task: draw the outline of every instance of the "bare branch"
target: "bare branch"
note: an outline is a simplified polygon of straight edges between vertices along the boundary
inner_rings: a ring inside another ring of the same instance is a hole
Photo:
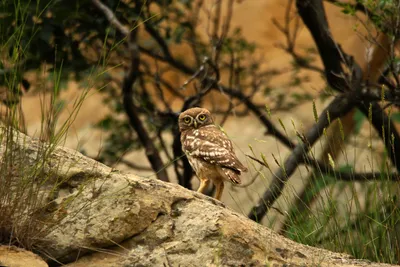
[[[123,104],[131,125],[136,132],[138,137],[145,149],[147,157],[158,178],[163,181],[169,181],[168,176],[160,156],[155,146],[142,122],[139,118],[137,108],[133,101],[133,86],[139,75],[140,55],[137,43],[136,42],[138,28],[136,25],[130,33],[128,40],[129,49],[131,56],[131,61],[128,70],[125,74],[122,87],[123,97]],[[98,0],[92,0],[95,5],[102,11],[113,25],[126,36],[129,32],[117,19],[110,9],[103,4]]]
[[[191,179],[193,175],[193,171],[186,156],[182,151],[182,147],[180,139],[180,133],[177,127],[173,130],[174,139],[173,144],[173,154],[175,159],[181,159],[181,160],[183,164],[183,173],[181,174],[179,173],[178,168],[177,161],[174,161],[175,171],[178,175],[178,180],[180,185],[184,186],[186,188],[191,189]]]
[[[136,42],[137,27],[136,29],[132,31],[129,40],[129,47],[131,54],[131,64],[129,69],[124,78],[122,90],[123,90],[123,102],[125,110],[129,118],[131,125],[136,132],[139,138],[145,149],[148,158],[151,164],[153,169],[156,173],[159,179],[165,181],[169,181],[164,165],[158,152],[156,148],[147,131],[143,125],[137,113],[136,107],[133,101],[133,92],[132,87],[137,78],[139,74],[139,66],[140,62],[139,51]]]
[[[116,17],[114,13],[105,5],[99,0],[92,0],[92,3],[105,15],[107,19],[110,23],[112,25],[121,32],[124,36],[128,36],[130,31],[128,28],[121,24],[121,23]]]
[[[284,26],[279,23],[274,17],[272,20],[273,24],[277,27],[277,29],[283,33],[286,38],[286,46],[278,43],[278,47],[282,49],[291,55],[294,61],[299,67],[313,71],[323,74],[324,72],[322,69],[316,66],[312,65],[308,62],[307,58],[301,56],[295,52],[295,45],[297,37],[298,30],[300,26],[298,16],[296,13],[294,28],[292,31],[291,27],[291,19],[292,21],[291,12],[293,0],[289,0],[287,4],[285,14],[285,22]]]
[[[307,165],[308,165],[313,167],[323,174],[333,176],[336,180],[343,181],[354,181],[363,182],[376,181],[382,176],[382,172],[357,173],[348,172],[340,171],[336,170],[330,166],[322,162],[311,158],[312,157],[308,157],[301,163]],[[392,173],[390,174],[385,174],[385,178],[391,181],[399,181],[400,177],[398,173]],[[250,155],[245,155],[263,166],[268,167],[264,162]]]
[[[324,8],[321,0],[296,0],[298,11],[304,22],[310,31],[317,46],[325,68],[325,73],[329,85],[336,90],[341,92],[350,90],[362,92],[362,72],[359,66],[345,54],[335,42],[329,30]],[[373,117],[372,124],[383,140],[392,162],[396,167],[400,172],[400,164],[396,164],[400,161],[400,153],[393,153],[400,150],[400,136],[391,120],[387,116],[379,104],[372,101],[365,101],[361,95],[354,95],[361,101],[356,105],[366,117],[368,117],[370,104]],[[351,60],[353,65],[348,67],[353,71],[354,77],[349,84],[343,70],[341,62],[348,64]]]
[[[318,140],[323,133],[324,129],[329,126],[332,121],[350,111],[354,104],[349,101],[349,97],[346,95],[342,95],[335,98],[323,112],[316,123],[305,136],[307,143],[301,143],[296,146],[281,168],[274,174],[274,177],[268,189],[264,192],[263,196],[255,207],[250,211],[249,218],[256,221],[261,221],[270,208],[278,198],[280,196],[285,185],[288,180],[297,168],[299,164],[303,162],[303,157],[310,150],[312,145]]]

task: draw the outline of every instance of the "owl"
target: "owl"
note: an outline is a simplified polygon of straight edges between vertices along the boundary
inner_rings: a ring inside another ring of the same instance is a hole
[[[240,176],[242,172],[246,172],[247,168],[240,162],[236,156],[230,139],[215,125],[210,113],[206,108],[191,108],[181,113],[179,117],[179,127],[181,135],[182,150],[186,155],[192,167],[200,181],[200,185],[197,191],[203,193],[211,181],[216,187],[216,193],[215,198],[220,200],[223,192],[225,179],[235,184],[241,184]]]

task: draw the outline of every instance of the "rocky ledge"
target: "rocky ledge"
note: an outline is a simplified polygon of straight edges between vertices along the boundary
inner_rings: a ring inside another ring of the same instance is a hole
[[[145,178],[126,173],[120,173],[73,150],[64,147],[48,145],[13,130],[13,134],[3,135],[0,147],[0,158],[15,157],[13,166],[14,170],[12,179],[18,180],[30,170],[37,169],[35,179],[38,186],[37,202],[34,208],[41,217],[51,225],[34,245],[34,251],[38,254],[51,266],[64,264],[71,267],[114,266],[391,266],[354,259],[347,255],[333,252],[296,243],[230,209],[220,202],[206,196],[188,190],[176,184],[162,182],[153,178]],[[9,250],[0,250],[0,261],[2,261]]]

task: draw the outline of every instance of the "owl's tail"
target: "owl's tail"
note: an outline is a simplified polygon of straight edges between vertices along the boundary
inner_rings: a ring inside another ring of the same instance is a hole
[[[240,172],[238,173],[231,169],[225,168],[221,168],[223,173],[224,173],[224,176],[233,183],[236,184],[241,184],[241,180],[239,175],[240,173]]]

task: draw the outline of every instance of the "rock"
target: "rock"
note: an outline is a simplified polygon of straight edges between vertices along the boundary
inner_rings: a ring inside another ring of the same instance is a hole
[[[48,267],[47,263],[37,255],[29,251],[11,246],[0,246],[0,266],[15,267]]]
[[[52,196],[39,210],[47,217],[51,216],[53,225],[35,246],[38,252],[48,256],[49,262],[53,259],[73,267],[108,266],[262,266],[388,266],[388,265],[353,259],[348,255],[333,252],[296,243],[275,233],[271,230],[250,220],[226,207],[223,203],[175,184],[162,182],[153,178],[143,178],[130,174],[118,172],[75,151],[61,147],[53,147],[42,165],[41,175],[47,179],[42,191],[53,185]],[[25,167],[34,166],[41,157],[37,156],[46,145],[21,134],[14,141],[14,148],[20,154],[29,153],[24,162]],[[55,191],[54,185],[57,180],[60,184]],[[0,147],[0,152],[6,150]]]

